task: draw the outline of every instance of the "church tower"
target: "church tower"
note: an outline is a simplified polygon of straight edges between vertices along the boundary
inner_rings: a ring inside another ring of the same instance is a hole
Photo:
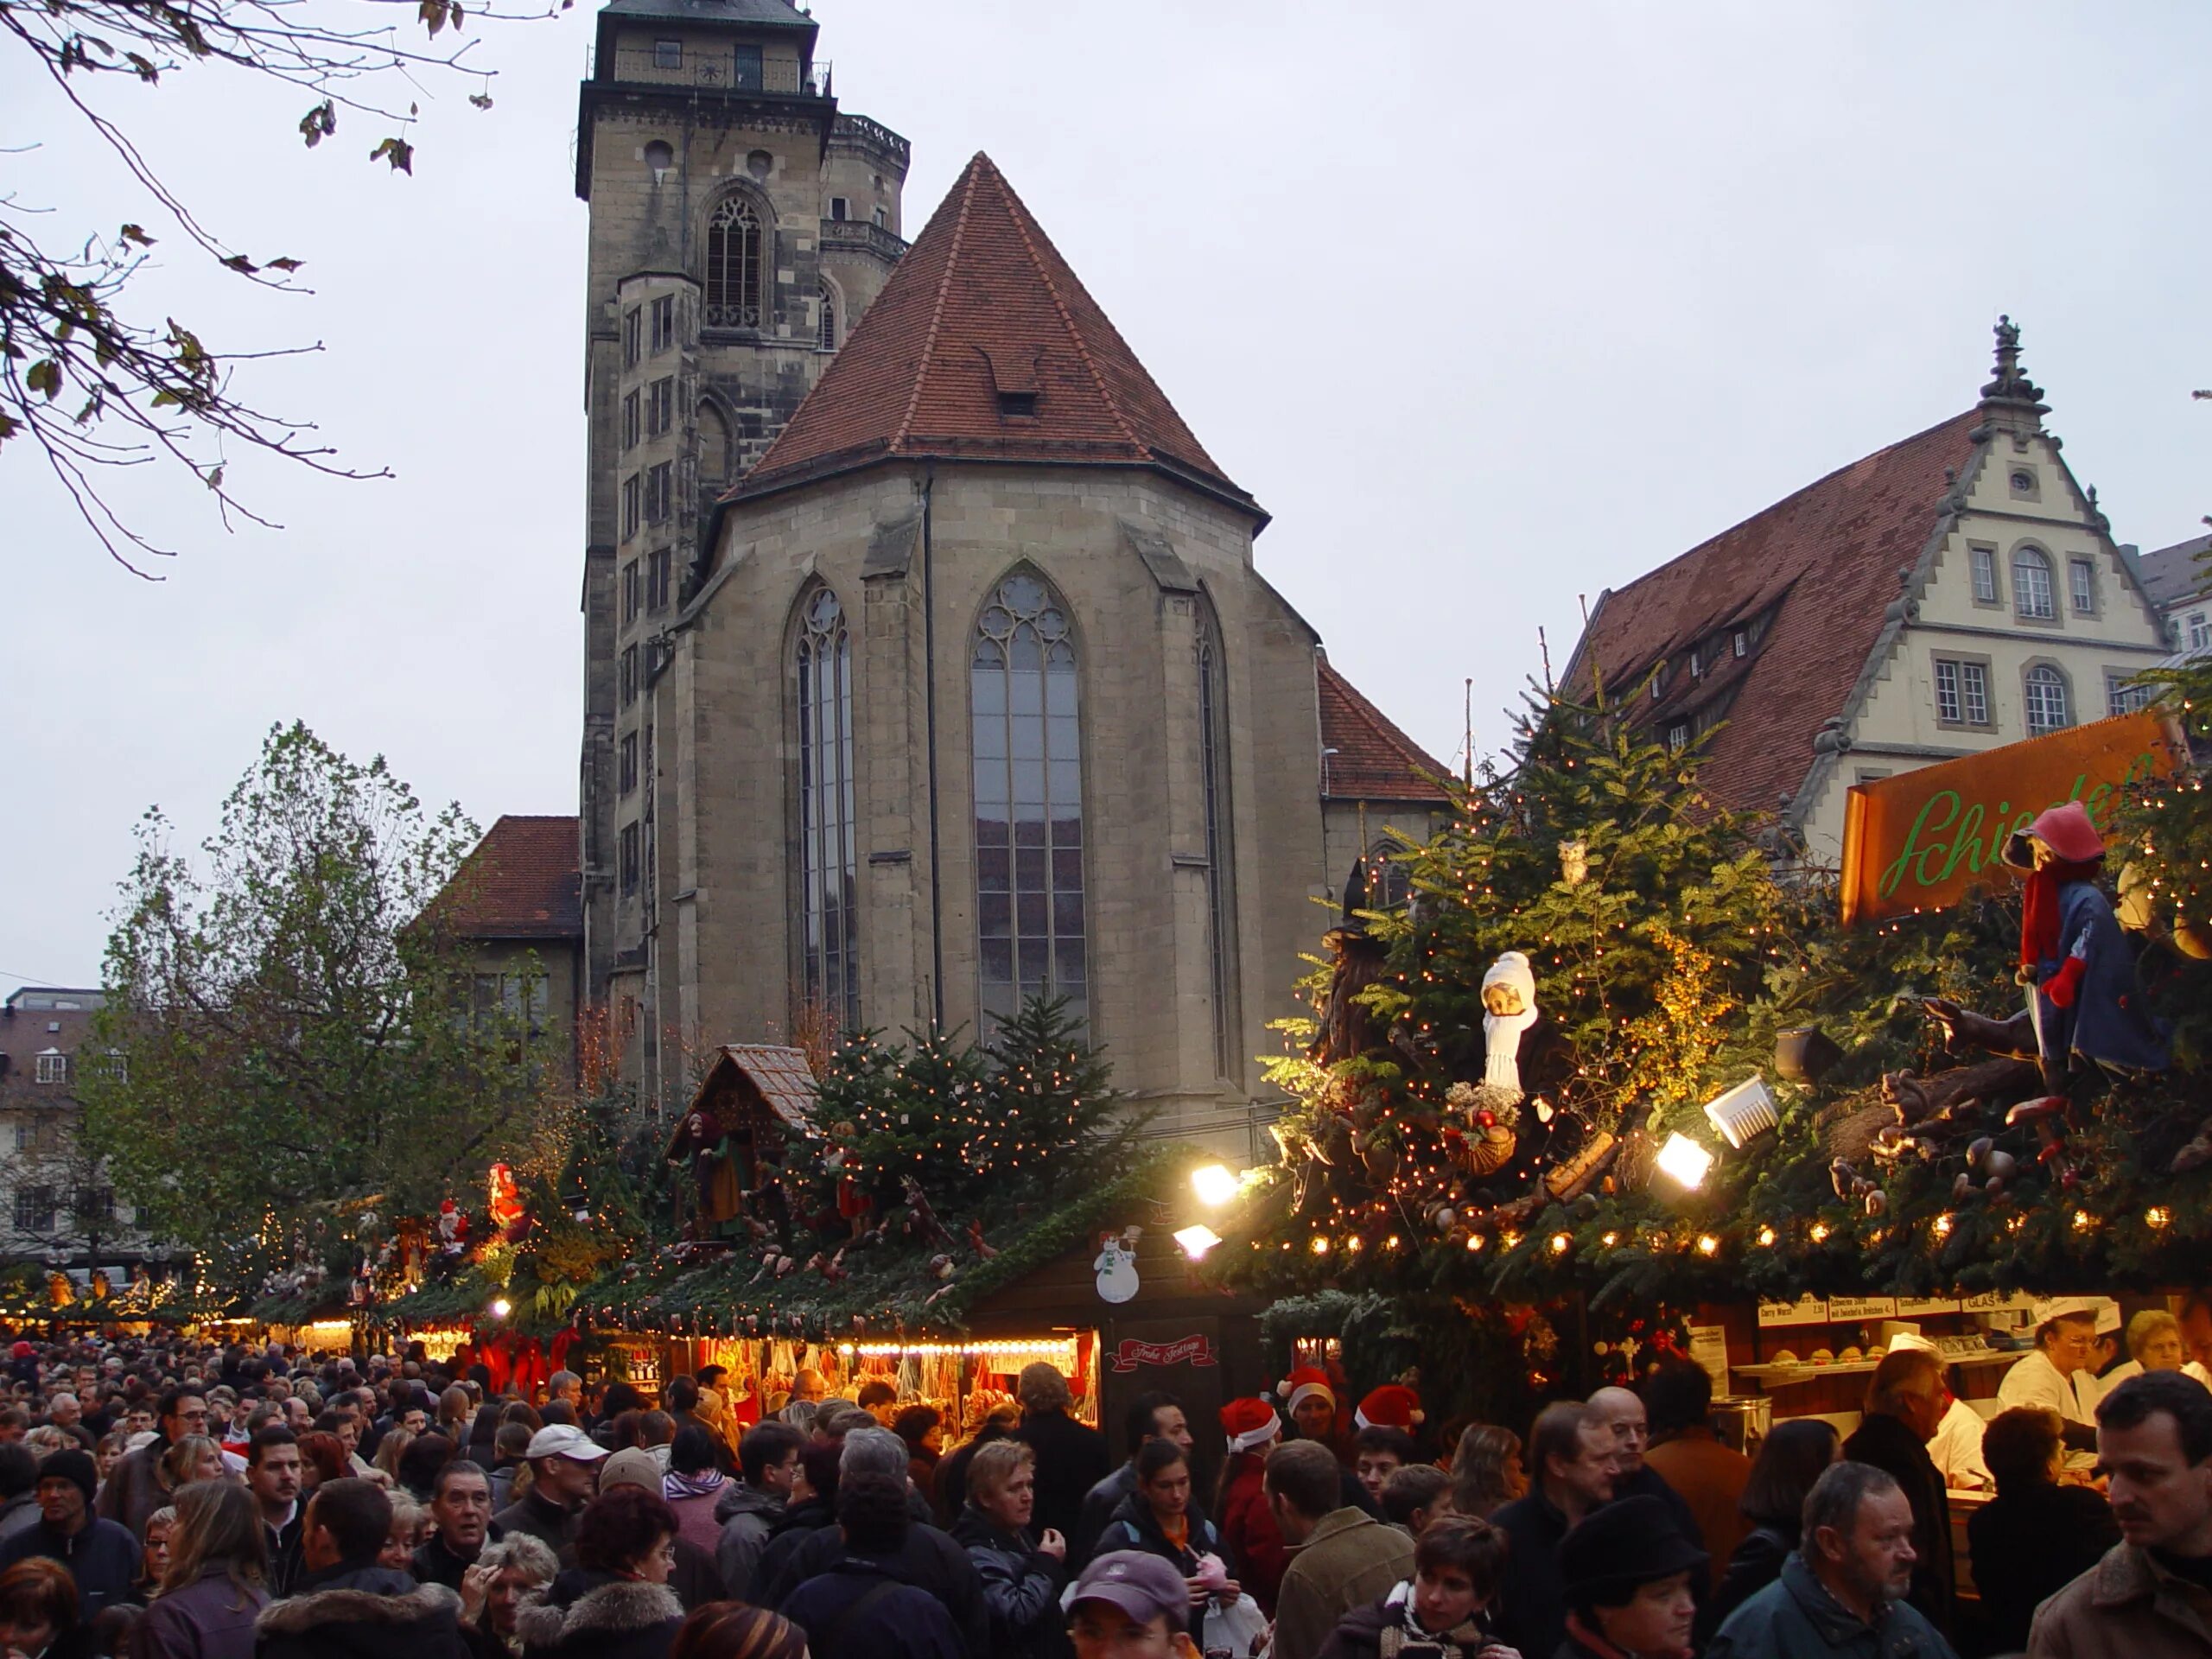
[[[646,972],[658,929],[655,741],[650,689],[666,654],[665,634],[701,568],[702,537],[715,499],[767,450],[882,286],[906,246],[899,232],[908,142],[876,122],[838,111],[830,65],[816,56],[817,25],[787,0],[615,0],[599,13],[593,67],[581,91],[575,188],[590,208],[585,376],[589,481],[582,607],[586,620],[585,706],[579,785],[586,996],[609,1007],[637,1058],[648,1063],[661,1033]]]

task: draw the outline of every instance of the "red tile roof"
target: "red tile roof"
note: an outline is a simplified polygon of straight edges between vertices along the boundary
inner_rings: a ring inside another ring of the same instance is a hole
[[[988,156],[976,154],[790,423],[728,499],[738,500],[887,457],[1144,466],[1165,470],[1249,505],[1251,499],[1221,472]],[[1034,414],[1001,413],[1001,393],[1034,393]]]
[[[1573,658],[1567,679],[1576,696],[1587,696],[1593,664],[1601,667],[1609,697],[1631,695],[1662,658],[1670,663],[1662,697],[1631,711],[1639,724],[1675,723],[1727,699],[1725,725],[1709,744],[1699,781],[1712,798],[1739,810],[1770,810],[1805,780],[1821,724],[1844,714],[1891,606],[1900,595],[1899,571],[1919,562],[1950,492],[1947,467],[1966,477],[1975,448],[1968,434],[1984,416],[1979,409],[1957,416],[1831,474],[1620,589],[1603,595]],[[1691,648],[1765,616],[1771,620],[1746,658],[1718,653],[1700,680],[1688,674]]]
[[[582,937],[579,829],[576,817],[503,815],[472,851],[434,906],[464,937],[489,939],[571,938]]]
[[[1451,769],[1423,750],[1383,715],[1322,657],[1317,659],[1320,734],[1324,748],[1337,751],[1324,760],[1324,798],[1440,803],[1448,798],[1433,778],[1451,776]]]

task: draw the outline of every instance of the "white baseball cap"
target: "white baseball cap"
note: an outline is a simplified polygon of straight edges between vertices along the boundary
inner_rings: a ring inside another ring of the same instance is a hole
[[[580,1428],[573,1425],[557,1424],[542,1427],[534,1433],[525,1452],[525,1459],[533,1460],[551,1456],[582,1462],[596,1462],[609,1456],[607,1450],[595,1443]]]

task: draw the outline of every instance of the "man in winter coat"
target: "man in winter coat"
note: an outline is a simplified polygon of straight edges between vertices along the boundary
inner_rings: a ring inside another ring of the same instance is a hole
[[[2062,1589],[2038,1609],[2027,1643],[2030,1659],[2204,1659],[2212,1654],[2212,1394],[2182,1372],[2157,1372],[2128,1378],[2097,1405],[2099,1466],[2110,1477],[2107,1497],[2122,1537],[2096,1567]]]
[[[1098,1536],[1116,1511],[1135,1489],[1135,1462],[1144,1446],[1157,1439],[1173,1441],[1188,1458],[1195,1441],[1182,1406],[1172,1395],[1157,1390],[1142,1392],[1128,1403],[1123,1422],[1126,1460],[1098,1480],[1083,1497],[1075,1529],[1069,1533],[1071,1560],[1087,1560],[1095,1554]]]
[[[433,1480],[429,1511],[435,1528],[430,1537],[415,1550],[412,1560],[412,1575],[422,1584],[441,1584],[460,1593],[467,1569],[476,1562],[486,1544],[503,1537],[502,1530],[493,1519],[489,1473],[479,1464],[458,1457],[442,1467]]]
[[[1871,1379],[1860,1426],[1841,1446],[1844,1459],[1886,1471],[1904,1492],[1913,1511],[1915,1560],[1909,1599],[1939,1630],[1949,1630],[1955,1594],[1954,1552],[1947,1488],[1926,1448],[1947,1414],[1948,1398],[1940,1357],[1925,1351],[1907,1348],[1887,1354]]]
[[[124,1523],[136,1538],[143,1539],[146,1520],[169,1500],[159,1480],[159,1462],[173,1443],[188,1435],[207,1433],[210,1418],[204,1397],[194,1389],[175,1388],[162,1395],[158,1407],[156,1438],[146,1446],[129,1452],[111,1469],[108,1481],[99,1490],[96,1508],[99,1516]]]
[[[1913,1510],[1908,1498],[1888,1472],[1865,1464],[1840,1461],[1824,1471],[1805,1502],[1802,1548],[1785,1560],[1780,1578],[1747,1599],[1727,1618],[1707,1650],[1706,1659],[1955,1659],[1948,1641],[1904,1599],[1912,1581],[1915,1561]]]
[[[1103,1435],[1068,1414],[1071,1398],[1065,1376],[1051,1363],[1040,1361],[1024,1367],[1015,1389],[1024,1414],[1014,1437],[1030,1446],[1036,1459],[1036,1525],[1071,1536],[1078,1526],[1086,1497],[1096,1484],[1111,1473],[1113,1459]]]
[[[840,1476],[841,1446],[808,1446],[801,1452],[800,1472],[781,1516],[772,1527],[752,1577],[739,1599],[769,1608],[798,1582],[787,1571],[801,1547],[817,1533],[836,1529],[835,1501]]]
[[[1567,1634],[1567,1597],[1557,1548],[1573,1526],[1611,1499],[1615,1442],[1611,1433],[1592,1421],[1585,1406],[1569,1402],[1548,1406],[1536,1420],[1529,1440],[1529,1489],[1526,1495],[1499,1508],[1491,1519],[1510,1538],[1512,1568],[1500,1598],[1497,1623],[1500,1640],[1527,1656],[1556,1654]]]
[[[567,1566],[573,1563],[573,1541],[577,1516],[596,1490],[600,1464],[609,1453],[574,1425],[547,1425],[534,1433],[525,1455],[533,1472],[533,1486],[524,1496],[493,1517],[503,1533],[523,1533],[544,1541]]]
[[[1262,1482],[1283,1540],[1294,1550],[1278,1592],[1273,1659],[1315,1659],[1340,1619],[1355,1608],[1375,1599],[1414,1574],[1414,1541],[1357,1508],[1342,1503],[1341,1472],[1333,1453],[1319,1440],[1299,1440],[1279,1446],[1269,1455]]]
[[[378,1567],[376,1561],[391,1528],[391,1502],[381,1489],[365,1480],[348,1478],[323,1483],[309,1503],[302,1535],[303,1574],[295,1594],[264,1609],[256,1624],[256,1659],[468,1659],[470,1650],[457,1624],[459,1598],[444,1586],[417,1586],[410,1574]]]
[[[837,1546],[777,1611],[805,1631],[810,1659],[966,1659],[988,1653],[988,1627],[979,1588],[968,1617],[957,1621],[939,1598],[908,1575],[918,1558],[908,1547],[916,1537],[935,1532],[913,1522],[907,1508],[906,1486],[889,1473],[862,1472],[842,1478],[837,1502]]]
[[[126,1602],[140,1564],[140,1548],[131,1533],[119,1523],[91,1513],[98,1479],[93,1457],[74,1447],[52,1453],[40,1468],[36,1487],[40,1521],[0,1543],[0,1569],[35,1555],[61,1562],[76,1585],[82,1620],[87,1624],[108,1606]]]
[[[734,1596],[744,1597],[776,1522],[782,1516],[800,1471],[804,1437],[790,1425],[771,1421],[749,1429],[740,1440],[737,1453],[741,1478],[728,1484],[715,1503],[714,1517],[721,1528],[715,1552],[718,1573]]]

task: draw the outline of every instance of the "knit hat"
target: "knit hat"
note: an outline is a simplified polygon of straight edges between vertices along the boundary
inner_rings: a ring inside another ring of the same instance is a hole
[[[1286,1398],[1287,1408],[1294,1412],[1303,1400],[1315,1394],[1325,1397],[1333,1408],[1337,1402],[1333,1389],[1324,1372],[1313,1367],[1298,1367],[1277,1387],[1277,1393]]]
[[[1627,1589],[1685,1572],[1703,1573],[1710,1558],[1684,1537],[1662,1499],[1646,1494],[1623,1498],[1592,1512],[1573,1529],[1558,1548],[1558,1563],[1570,1602],[1580,1592]]]
[[[601,1467],[599,1484],[601,1492],[623,1484],[643,1487],[659,1497],[664,1489],[663,1471],[650,1449],[632,1447],[608,1455]]]
[[[2107,849],[2081,801],[2069,801],[2046,810],[2031,823],[2026,833],[2044,842],[2059,859],[2070,862],[2083,862],[2101,859]]]
[[[1387,1384],[1374,1389],[1363,1399],[1355,1411],[1355,1422],[1359,1428],[1389,1427],[1410,1432],[1425,1421],[1419,1397],[1414,1389],[1399,1384]]]
[[[92,1503],[99,1480],[97,1466],[92,1455],[79,1448],[67,1447],[48,1455],[38,1466],[38,1478],[41,1481],[50,1478],[65,1478],[73,1482],[82,1490],[87,1507]]]
[[[1280,1437],[1282,1426],[1273,1405],[1263,1398],[1243,1397],[1233,1400],[1221,1408],[1218,1418],[1227,1435],[1228,1450],[1233,1453],[1251,1451]]]

